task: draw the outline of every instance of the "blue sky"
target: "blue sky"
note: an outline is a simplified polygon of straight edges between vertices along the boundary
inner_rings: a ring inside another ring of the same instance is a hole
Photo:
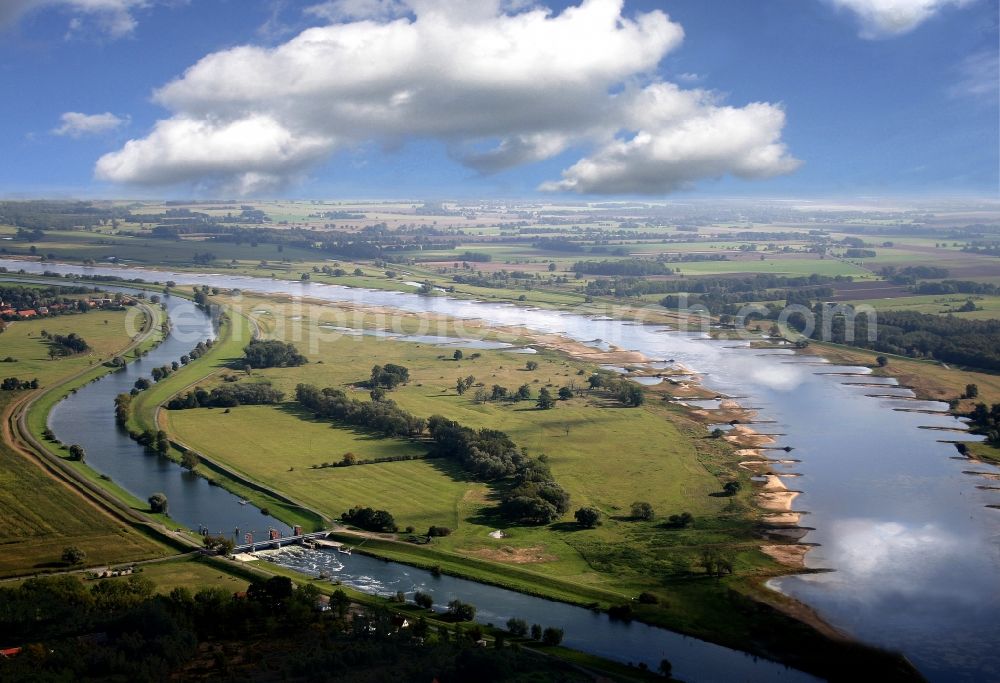
[[[685,197],[700,196],[811,197],[998,195],[998,6],[993,0],[676,0],[625,2],[619,22],[598,20],[614,8],[615,0],[593,0],[575,23],[555,21],[570,3],[546,3],[551,12],[515,24],[507,19],[532,11],[521,3],[456,19],[448,0],[308,0],[120,0],[116,11],[92,12],[85,0],[13,0],[13,10],[0,10],[0,86],[7,95],[0,109],[0,196],[147,196],[234,195],[310,197]],[[319,57],[297,35],[308,27],[325,27],[312,40],[326,46]],[[338,50],[347,35],[367,42],[359,55]],[[494,45],[500,36],[509,41],[501,57],[477,46]],[[265,50],[233,52],[238,45],[279,48],[280,58]],[[213,53],[212,64],[182,77],[186,70]]]

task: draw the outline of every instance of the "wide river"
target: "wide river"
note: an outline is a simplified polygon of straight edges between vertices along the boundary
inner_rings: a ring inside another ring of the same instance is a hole
[[[1000,521],[1000,493],[990,480],[972,472],[1000,475],[1000,469],[966,461],[947,440],[970,438],[940,429],[963,429],[963,423],[945,414],[910,412],[906,408],[944,411],[942,404],[905,401],[913,394],[890,381],[860,377],[867,369],[817,364],[812,357],[749,348],[746,344],[711,341],[700,335],[579,314],[449,298],[219,274],[176,273],[138,268],[65,266],[0,259],[0,266],[32,273],[50,272],[121,276],[299,296],[480,320],[490,325],[516,325],[560,335],[597,346],[610,344],[658,359],[673,360],[704,374],[703,385],[759,410],[759,419],[775,421],[761,430],[781,435],[776,445],[794,447],[786,464],[775,464],[775,471],[799,475],[784,481],[801,494],[793,504],[811,530],[803,540],[816,546],[806,555],[806,566],[834,571],[777,579],[772,586],[815,608],[827,621],[865,641],[903,652],[929,679],[937,681],[1000,680]],[[196,519],[182,513],[171,497],[171,513],[186,524],[228,528],[236,522]],[[778,668],[738,673],[736,680],[766,680],[795,673]],[[676,674],[691,680],[715,679],[683,667]],[[99,463],[87,447],[88,460]],[[256,519],[242,524],[262,526]],[[877,382],[886,388],[863,385]]]

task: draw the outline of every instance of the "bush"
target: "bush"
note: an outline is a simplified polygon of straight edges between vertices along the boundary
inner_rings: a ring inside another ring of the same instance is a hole
[[[692,525],[694,521],[693,515],[689,512],[685,511],[678,515],[670,515],[668,518],[668,525],[675,528],[686,528]]]
[[[397,527],[393,517],[389,512],[382,510],[376,510],[370,507],[363,508],[356,506],[345,512],[340,517],[345,523],[350,524],[369,531],[382,532],[395,532]]]
[[[447,527],[436,526],[432,526],[428,528],[427,536],[434,537],[445,537],[451,534],[452,530]]]
[[[528,631],[528,626],[525,620],[517,618],[512,618],[507,621],[507,629],[514,637],[523,637],[527,635]]]
[[[61,556],[61,560],[66,564],[71,565],[78,565],[83,563],[87,558],[85,551],[75,546],[69,546],[64,549]]]
[[[417,591],[414,596],[413,601],[418,606],[425,609],[430,609],[433,605],[433,597],[429,594]]]
[[[548,627],[543,630],[542,640],[543,644],[549,646],[557,646],[562,642],[564,634],[563,629],[552,627]]]
[[[638,596],[638,600],[640,604],[658,604],[659,600],[656,595],[649,592],[644,591]]]
[[[150,506],[150,510],[154,513],[161,513],[166,514],[168,511],[168,501],[166,495],[162,493],[155,493],[148,498],[148,502]]]
[[[258,340],[254,339],[244,349],[244,363],[252,368],[291,367],[304,365],[308,362],[307,358],[299,352],[293,344],[274,340]]]
[[[600,511],[592,507],[584,507],[579,509],[575,512],[574,516],[578,524],[586,528],[593,528],[601,524],[601,515]]]
[[[646,502],[638,501],[631,504],[631,517],[634,519],[648,521],[653,519],[655,515],[653,508],[650,503]]]
[[[471,621],[475,618],[476,610],[475,606],[461,601],[456,598],[448,603],[448,613],[454,618],[459,621]]]

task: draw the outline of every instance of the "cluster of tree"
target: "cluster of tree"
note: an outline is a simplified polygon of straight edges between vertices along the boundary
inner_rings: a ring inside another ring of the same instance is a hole
[[[210,392],[198,387],[182,396],[176,396],[168,402],[166,407],[171,410],[214,407],[236,407],[242,405],[271,405],[280,403],[285,395],[266,383],[232,383],[213,388]]]
[[[382,400],[366,402],[350,398],[342,390],[328,387],[321,390],[311,385],[299,384],[296,388],[296,400],[318,418],[327,419],[356,426],[390,436],[416,437],[424,432],[426,421],[413,415],[399,407],[393,400]]]
[[[598,372],[591,375],[588,379],[588,383],[591,390],[601,389],[624,405],[630,407],[639,407],[645,402],[645,394],[641,386],[636,383],[609,372]]]
[[[813,338],[820,339],[825,335],[825,327],[833,333],[830,341],[871,349],[880,352],[920,358],[932,358],[940,361],[996,371],[1000,369],[1000,320],[972,320],[908,311],[879,311],[876,320],[872,322],[864,312],[853,316],[853,334],[846,315],[836,310],[818,304],[814,309],[816,320]],[[874,332],[874,341],[869,340],[870,331]],[[794,323],[790,316],[789,323]]]
[[[315,464],[310,466],[311,469],[318,469],[344,467],[359,465],[364,465],[417,460],[430,458],[430,455],[406,454],[363,459],[356,456],[355,454],[349,452],[344,454],[341,460],[334,462],[324,462],[320,464]]]
[[[427,422],[429,432],[434,443],[433,454],[456,460],[468,471],[481,480],[488,481],[507,479],[511,482],[501,498],[501,512],[512,521],[528,524],[547,524],[569,510],[569,496],[554,480],[544,455],[536,459],[528,458],[504,432],[485,428],[477,431],[440,416],[432,416]]]
[[[30,380],[21,380],[16,377],[8,377],[0,381],[0,390],[9,391],[37,389],[39,386],[39,381],[37,378]]]
[[[689,512],[686,511],[679,514],[670,515],[667,522],[667,526],[673,528],[687,528],[693,525],[694,521],[694,516]]]
[[[67,335],[46,335],[56,351],[63,355],[70,355],[83,353],[91,349],[89,344],[75,332],[72,332]]]
[[[505,432],[484,428],[477,431],[436,414],[427,421],[428,430],[434,443],[433,453],[456,460],[467,470],[481,480],[490,481],[512,476],[524,468],[529,460]]]
[[[116,396],[115,401],[115,409],[116,423],[121,426],[126,425],[131,416],[132,407],[131,405],[133,393],[121,393]]]
[[[170,445],[169,438],[166,432],[162,430],[156,430],[148,429],[141,432],[130,432],[130,437],[141,445],[151,451],[164,456],[169,450]]]
[[[500,401],[513,403],[525,400],[529,400],[531,397],[530,385],[526,384],[521,385],[517,390],[511,390],[495,383],[489,391],[485,387],[481,387],[475,392],[474,399],[476,403],[485,403],[489,401]]]
[[[584,246],[578,242],[562,237],[557,237],[553,238],[542,238],[534,241],[532,245],[534,248],[546,251],[567,252],[581,252],[585,251]]]
[[[879,270],[881,275],[896,284],[915,284],[918,280],[931,279],[945,279],[949,277],[950,271],[946,268],[930,266],[909,266],[902,268],[898,268],[894,266],[886,266]]]
[[[854,259],[874,258],[878,256],[876,250],[856,248],[849,248],[844,251],[843,258]]]
[[[933,282],[920,282],[913,287],[913,293],[927,295],[967,294],[974,295],[997,295],[1000,291],[1000,287],[991,283],[959,280],[944,280]]]
[[[456,390],[459,395],[464,395],[465,392],[474,385],[476,380],[474,376],[470,375],[464,378],[459,378],[456,382]],[[455,354],[460,353],[460,351],[456,351]],[[460,359],[456,357],[456,361]]]
[[[982,434],[986,436],[989,443],[995,446],[1000,446],[1000,403],[994,404],[988,406],[984,403],[978,403],[968,415],[971,421],[971,430],[975,433]],[[978,396],[978,390],[974,393]],[[972,393],[967,390],[966,394]]]
[[[153,368],[150,374],[153,382],[159,382],[167,378],[173,372],[180,368],[180,363],[176,361],[169,365],[165,365]]]
[[[615,275],[620,276],[643,277],[653,275],[672,275],[675,269],[658,260],[642,259],[633,258],[625,260],[579,261],[573,265],[572,270],[579,275]]]
[[[477,252],[467,251],[462,254],[459,257],[462,261],[469,262],[487,263],[492,261],[492,257],[490,254],[483,252]]]
[[[564,635],[563,629],[552,627],[543,628],[540,624],[534,624],[529,627],[525,620],[518,618],[511,618],[506,622],[507,630],[512,636],[520,638],[530,638],[531,640],[540,641],[545,645],[554,646],[558,645],[562,642]]]
[[[341,515],[342,521],[365,530],[376,532],[395,532],[398,528],[392,515],[384,510],[376,510],[370,507],[355,506]]]
[[[254,339],[244,349],[244,363],[254,369],[277,367],[289,367],[300,366],[308,362],[307,358],[299,352],[293,344],[275,340],[262,340]]]
[[[544,454],[533,460],[527,460],[525,465],[514,475],[512,485],[501,497],[501,511],[508,519],[523,524],[540,525],[550,523],[569,511],[570,503],[569,494],[555,482],[550,470],[547,458]]]
[[[50,229],[57,230],[91,229],[100,226],[108,226],[117,227],[118,221],[128,216],[129,212],[126,208],[83,201],[30,200],[32,201],[0,201],[0,223],[22,228],[27,228],[33,231]]]
[[[455,621],[474,621],[476,613],[476,607],[471,604],[463,602],[457,598],[449,601],[447,615]]]
[[[368,386],[373,389],[380,388],[388,390],[392,390],[401,384],[404,384],[409,381],[409,371],[405,366],[389,363],[383,366],[379,365],[373,366],[368,382]]]
[[[203,356],[208,350],[212,348],[215,340],[210,339],[198,343],[196,347],[187,354],[181,356],[180,361],[181,365],[186,365],[190,362]]]
[[[536,273],[530,273],[523,271],[514,271],[501,270],[486,274],[458,274],[451,276],[454,283],[473,286],[500,289],[512,289],[523,287],[530,289],[537,281],[541,280],[541,276]]]
[[[587,678],[569,667],[510,648],[475,648],[482,631],[474,625],[465,634],[443,626],[433,635],[425,619],[417,619],[408,629],[400,629],[392,613],[383,608],[358,608],[349,612],[350,600],[341,590],[332,594],[327,612],[318,610],[319,590],[308,583],[297,589],[286,576],[254,581],[237,593],[222,587],[202,588],[196,592],[180,587],[165,595],[156,593],[155,585],[140,572],[119,580],[102,580],[89,585],[72,575],[29,579],[16,587],[0,588],[0,642],[22,646],[21,652],[0,660],[0,676],[5,680],[123,680],[163,681],[204,675],[245,680],[308,680],[321,671],[328,680],[502,680],[525,679],[580,681]],[[267,642],[271,646],[254,657],[245,657],[246,642]]]
[[[996,242],[988,244],[972,244],[966,245],[962,248],[962,252],[994,256],[1000,256],[1000,243]]]
[[[583,291],[589,296],[613,296],[617,298],[636,297],[654,294],[688,294],[686,298],[678,297],[660,303],[671,308],[700,303],[714,313],[721,312],[722,306],[751,301],[784,299],[792,292],[806,288],[813,289],[827,297],[833,294],[832,284],[851,281],[850,277],[839,276],[835,277],[817,275],[793,277],[758,274],[750,276],[692,278],[664,280],[651,280],[635,277],[624,277],[608,279],[598,278],[587,283]]]

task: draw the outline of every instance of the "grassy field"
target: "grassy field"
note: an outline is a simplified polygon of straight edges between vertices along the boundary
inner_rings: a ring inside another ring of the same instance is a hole
[[[0,358],[11,357],[17,360],[12,363],[0,363],[0,377],[16,376],[23,379],[38,378],[43,387],[63,378],[108,360],[130,343],[129,326],[137,330],[143,328],[140,319],[127,326],[126,321],[130,316],[128,311],[93,311],[88,313],[10,322],[6,331],[0,334]],[[53,334],[65,334],[75,332],[87,341],[92,350],[86,353],[52,359],[47,355],[51,344],[40,335],[43,330]]]
[[[113,519],[76,494],[50,478],[36,465],[28,461],[0,442],[0,518],[4,519],[0,533],[0,577],[65,569],[60,559],[63,549],[74,545],[87,553],[87,565],[114,563],[145,559],[163,554],[167,549],[139,532]]]
[[[1000,296],[973,296],[957,294],[934,295],[862,300],[846,302],[857,305],[871,305],[877,310],[912,311],[928,314],[942,314],[953,315],[959,318],[975,320],[987,320],[1000,318]],[[976,306],[978,310],[965,312],[959,310],[970,298]]]
[[[452,536],[434,542],[437,549],[470,559],[531,567],[534,572],[592,586],[629,591],[638,586],[661,588],[664,577],[683,575],[700,547],[713,543],[732,551],[747,572],[774,570],[754,549],[751,517],[744,498],[715,497],[726,477],[736,477],[733,458],[697,424],[653,399],[641,409],[619,408],[600,395],[583,394],[547,411],[535,410],[533,400],[511,405],[475,403],[470,391],[459,397],[454,382],[471,374],[488,387],[496,383],[512,389],[527,383],[535,396],[541,387],[581,386],[592,367],[546,351],[530,356],[483,350],[477,359],[452,360],[452,349],[428,344],[342,336],[312,345],[308,315],[299,315],[304,338],[299,344],[313,362],[301,368],[254,371],[248,381],[268,381],[291,397],[298,382],[340,387],[367,401],[367,390],[353,386],[366,378],[373,363],[400,363],[410,368],[411,382],[390,395],[404,408],[423,417],[440,413],[469,426],[501,428],[533,455],[548,454],[556,480],[570,492],[573,508],[593,504],[606,514],[604,526],[579,532],[569,516],[554,527],[507,529],[507,538],[490,538],[489,532],[507,526],[493,515],[492,489],[472,481],[443,461],[424,460],[313,470],[310,465],[338,460],[348,449],[364,459],[382,454],[420,452],[421,448],[401,441],[380,440],[299,417],[294,404],[277,407],[240,407],[226,414],[218,410],[165,411],[168,431],[189,446],[257,481],[265,482],[332,517],[356,503],[390,509],[400,526],[446,525],[456,529]],[[627,521],[629,507],[636,499],[650,502],[662,517],[688,510],[700,520],[695,529],[664,533],[653,524]],[[271,313],[264,330],[282,328]],[[529,358],[540,365],[530,372],[524,366]],[[207,388],[219,379],[200,382]]]
[[[5,440],[0,445],[0,527],[0,576],[6,576],[62,569],[60,557],[64,547],[75,545],[87,553],[87,564],[113,563],[153,557],[164,553],[166,549],[137,530],[111,517],[48,475],[38,466],[13,449]],[[1,392],[0,397],[0,411],[6,410],[11,401],[21,398],[12,392]]]

